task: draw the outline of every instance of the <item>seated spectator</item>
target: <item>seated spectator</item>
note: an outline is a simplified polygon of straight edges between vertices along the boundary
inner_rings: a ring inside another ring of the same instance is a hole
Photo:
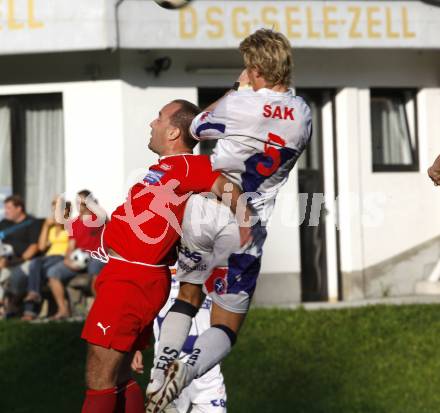
[[[38,239],[41,227],[41,223],[33,217],[26,213],[24,201],[19,195],[12,195],[4,200],[5,218],[0,223],[0,237],[3,247],[3,253],[0,259],[0,275],[1,297],[5,312],[7,317],[18,316],[21,310],[20,306],[27,289],[27,278],[29,271],[30,260],[38,254]]]
[[[29,272],[27,294],[24,300],[24,314],[21,320],[29,321],[33,320],[37,317],[40,310],[42,298],[41,293],[42,286],[47,282],[47,275],[51,273],[52,268],[58,263],[64,260],[65,255],[68,249],[69,235],[65,229],[63,224],[55,221],[55,210],[57,203],[56,198],[52,203],[52,215],[45,220],[39,237],[38,246],[40,252],[45,255],[34,258],[31,262]],[[64,219],[68,220],[70,216],[71,206],[71,202],[65,202]]]
[[[47,275],[48,283],[58,308],[57,312],[52,318],[57,320],[69,317],[70,311],[65,299],[65,285],[77,274],[82,270],[72,258],[72,253],[77,249],[84,251],[96,251],[101,245],[101,234],[104,228],[105,220],[105,214],[101,212],[99,217],[87,206],[90,205],[95,210],[99,209],[97,202],[93,197],[90,191],[84,190],[78,193],[78,197],[80,201],[79,212],[79,216],[71,222],[71,233],[69,237],[69,243],[67,252],[64,260],[54,265]],[[103,263],[90,257],[87,264],[86,269],[92,280],[96,278],[104,265]]]

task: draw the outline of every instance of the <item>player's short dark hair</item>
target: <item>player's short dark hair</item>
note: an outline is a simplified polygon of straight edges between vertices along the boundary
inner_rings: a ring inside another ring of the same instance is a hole
[[[70,201],[66,201],[65,204],[65,210],[67,210],[70,214],[70,212],[72,208],[72,202]]]
[[[23,198],[19,195],[10,195],[12,196],[8,196],[4,201],[4,204],[8,203],[12,203],[15,207],[21,207],[22,211],[25,212],[26,212],[25,207],[25,203]]]
[[[90,195],[92,195],[93,198],[92,192],[87,189],[81,189],[83,190],[79,191],[77,195],[81,197],[82,198],[86,198]]]
[[[96,203],[98,203],[98,201],[90,190],[86,189],[84,189],[80,191],[76,194],[82,198],[87,199],[90,195],[91,200]]]
[[[191,150],[197,145],[198,141],[193,138],[189,130],[191,124],[193,120],[197,115],[201,113],[201,109],[196,105],[186,100],[179,99],[172,102],[180,105],[180,107],[170,118],[170,123],[175,127],[179,128],[182,134],[182,138],[185,145]]]
[[[80,191],[76,194],[79,196],[86,198],[93,193],[90,190],[84,189]]]

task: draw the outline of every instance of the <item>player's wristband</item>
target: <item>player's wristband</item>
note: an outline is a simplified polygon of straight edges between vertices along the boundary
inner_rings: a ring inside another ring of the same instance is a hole
[[[240,82],[238,81],[236,81],[233,86],[232,89],[233,90],[238,91],[240,86]]]

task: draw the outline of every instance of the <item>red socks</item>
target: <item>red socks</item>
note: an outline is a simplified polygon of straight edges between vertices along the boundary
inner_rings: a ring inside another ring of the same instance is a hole
[[[82,413],[114,413],[115,411],[117,399],[116,388],[109,388],[111,389],[99,390],[90,390],[90,389],[86,391],[86,397],[82,409]]]
[[[83,405],[82,413],[144,413],[144,398],[142,390],[134,380],[131,380],[122,385],[108,389],[96,391],[97,390],[87,390],[86,394],[86,398]]]
[[[126,405],[124,410],[117,410],[117,413],[145,413],[145,406],[144,393],[141,388],[134,380],[130,380],[125,386],[125,391],[118,394],[122,394],[122,398],[126,402],[122,404]]]

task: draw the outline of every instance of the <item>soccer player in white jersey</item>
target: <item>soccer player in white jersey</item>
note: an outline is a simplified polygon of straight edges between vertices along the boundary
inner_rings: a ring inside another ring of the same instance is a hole
[[[191,196],[186,206],[182,226],[183,235],[178,247],[178,263],[168,302],[160,312],[155,322],[154,331],[156,340],[155,349],[156,356],[162,353],[162,357],[155,357],[154,367],[159,370],[167,368],[170,355],[169,341],[175,338],[169,335],[159,339],[160,331],[167,313],[171,310],[171,318],[181,317],[177,310],[181,309],[184,313],[188,306],[178,298],[180,280],[201,285],[206,298],[192,321],[189,334],[186,338],[178,359],[187,362],[194,349],[194,344],[197,340],[199,335],[210,328],[210,318],[212,301],[209,295],[216,290],[220,292],[225,284],[228,271],[227,267],[229,255],[240,247],[239,234],[235,218],[228,208],[208,194]],[[218,364],[197,379],[193,380],[173,403],[166,408],[166,413],[186,413],[191,406],[191,413],[226,413],[226,392],[223,376]],[[139,373],[143,373],[142,353],[136,352],[132,365],[133,369]]]
[[[166,408],[166,413],[186,413],[191,409],[191,413],[226,413],[227,393],[219,363],[207,372],[200,377],[193,380],[189,386],[184,389],[177,399]],[[210,316],[212,304],[212,300],[207,296],[193,320],[189,335],[183,346],[179,359],[183,361],[187,361],[194,348],[194,344],[200,334],[207,330],[210,326]],[[172,282],[169,300],[158,316],[154,325],[154,334],[156,340],[155,351],[158,351],[159,343],[160,327],[167,313],[174,303],[179,291],[179,282],[173,278]]]
[[[166,407],[165,413],[186,413],[190,410],[193,413],[226,413],[227,393],[219,363],[199,378],[193,380],[189,386],[184,389],[177,399]],[[212,304],[212,300],[207,296],[193,320],[190,332],[183,346],[179,359],[186,361],[193,350],[194,344],[200,334],[207,330],[210,326],[210,316]],[[169,299],[164,307],[160,312],[154,324],[155,348],[155,353],[158,352],[161,325],[166,315],[175,302],[179,291],[179,282],[173,278],[172,281]],[[142,354],[139,350],[134,357],[132,365],[133,370],[140,374],[144,372],[143,358]],[[217,279],[219,275],[223,277],[227,273],[220,268],[213,273],[211,278]],[[174,276],[175,270],[171,269]]]
[[[199,377],[220,361],[230,352],[249,307],[260,269],[263,244],[267,235],[265,227],[273,209],[279,189],[286,183],[289,173],[311,138],[311,111],[303,99],[296,96],[290,86],[293,61],[290,44],[285,36],[271,30],[261,29],[244,39],[240,46],[246,69],[240,79],[241,85],[250,84],[251,89],[232,91],[194,119],[190,129],[193,136],[200,140],[216,139],[217,144],[211,159],[213,169],[222,171],[224,175],[243,189],[258,219],[252,227],[252,242],[231,254],[228,261],[228,271],[225,286],[212,294],[213,304],[211,319],[212,327],[203,333],[195,343],[193,352],[186,363],[176,360],[171,363],[164,378],[156,369],[152,381],[147,389],[147,412],[159,412],[185,388],[194,378]],[[187,312],[180,312],[180,320],[170,312],[165,319],[161,337],[173,336],[174,340],[168,340],[167,348],[179,353],[184,341],[182,337],[188,334],[190,324],[186,320],[201,305],[200,285],[194,284],[188,278],[187,283],[182,283],[178,299],[187,304]]]

